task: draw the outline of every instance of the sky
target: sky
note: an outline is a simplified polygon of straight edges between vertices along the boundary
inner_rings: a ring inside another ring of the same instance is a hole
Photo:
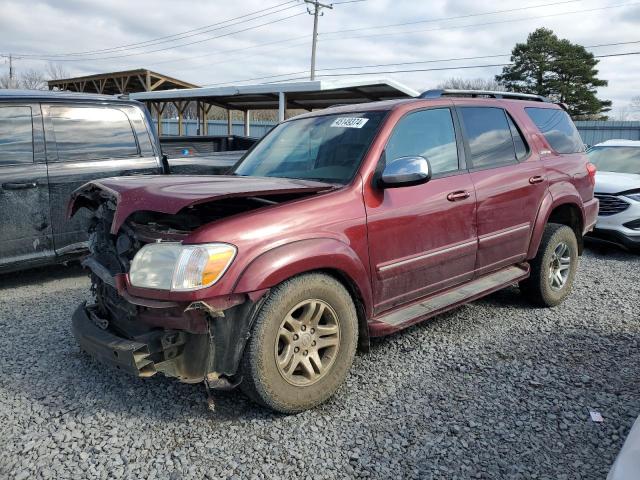
[[[16,73],[30,69],[45,69],[52,60],[73,76],[139,68],[146,68],[200,85],[246,84],[308,77],[313,20],[302,0],[243,0],[234,2],[219,0],[131,0],[85,1],[81,0],[17,1],[0,0],[0,54],[13,54]],[[541,0],[481,2],[470,0],[335,0],[332,9],[323,9],[318,31],[317,74],[320,78],[391,78],[418,90],[433,88],[448,78],[491,78],[502,70],[499,64],[508,63],[510,51],[517,42],[524,42],[528,34],[540,26],[550,28],[560,37],[587,46],[627,42],[635,43],[589,48],[596,56],[640,51],[640,1],[622,0]],[[609,85],[598,90],[599,98],[613,100],[613,116],[628,115],[638,117],[629,107],[631,97],[640,95],[640,54],[602,58],[598,66],[600,78],[608,80]],[[8,72],[7,58],[0,58],[0,75]],[[423,62],[406,65],[357,68],[371,65]],[[366,75],[333,77],[329,75],[354,73]],[[413,73],[399,70],[427,70]],[[391,70],[396,73],[372,73]]]

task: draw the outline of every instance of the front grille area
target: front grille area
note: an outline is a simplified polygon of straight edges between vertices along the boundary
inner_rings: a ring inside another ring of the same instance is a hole
[[[597,192],[594,196],[599,199],[600,204],[599,209],[599,216],[610,216],[624,211],[630,207],[629,203],[616,196],[607,194],[599,194]]]

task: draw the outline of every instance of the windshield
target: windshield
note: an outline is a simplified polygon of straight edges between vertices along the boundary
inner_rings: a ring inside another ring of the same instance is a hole
[[[382,111],[321,116],[289,121],[278,125],[251,151],[235,169],[234,174],[244,176],[279,177],[314,180],[332,183],[346,184],[353,178],[386,113]]]
[[[594,147],[588,153],[590,161],[596,166],[598,171],[635,174],[640,174],[640,147],[624,147]]]

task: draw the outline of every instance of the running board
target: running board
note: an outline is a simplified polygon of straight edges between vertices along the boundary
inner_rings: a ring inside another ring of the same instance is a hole
[[[484,296],[524,279],[529,276],[529,264],[521,264],[516,266],[511,266],[438,294],[426,300],[415,303],[377,318],[371,324],[372,336],[384,335],[401,329],[437,314]]]

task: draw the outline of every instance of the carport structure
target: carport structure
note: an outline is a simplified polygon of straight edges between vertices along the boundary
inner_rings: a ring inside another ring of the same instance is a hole
[[[97,74],[85,76],[47,81],[49,90],[57,89],[67,91],[113,95],[119,95],[134,92],[193,88],[198,86],[193,84],[146,69],[129,70]]]
[[[243,111],[244,123],[244,136],[250,136],[250,114],[252,110],[278,110],[278,121],[284,121],[287,109],[303,109],[308,111],[325,108],[337,104],[353,104],[374,101],[416,97],[418,92],[393,80],[387,79],[371,79],[369,80],[324,80],[215,87],[205,87],[186,89],[135,93],[130,95],[132,99],[145,102],[152,113],[158,120],[158,134],[162,135],[161,117],[166,105],[172,103],[178,111],[178,134],[183,135],[183,114],[190,102],[195,102],[197,106],[198,132],[202,135],[207,135],[207,115],[213,106],[221,107],[227,110],[228,135],[232,133],[232,111]]]

